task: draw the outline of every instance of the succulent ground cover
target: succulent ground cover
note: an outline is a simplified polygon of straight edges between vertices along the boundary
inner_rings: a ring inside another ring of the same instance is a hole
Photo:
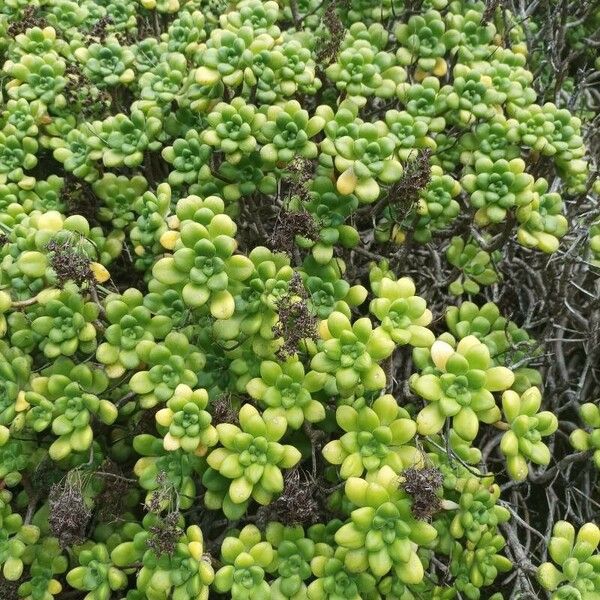
[[[0,0],[0,599],[5,600],[480,600],[598,600],[600,596],[600,370],[600,186],[599,1],[524,2],[495,0],[81,0]]]

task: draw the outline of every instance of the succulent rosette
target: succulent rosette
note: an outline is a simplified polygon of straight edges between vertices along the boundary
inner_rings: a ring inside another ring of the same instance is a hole
[[[203,554],[204,549],[202,532],[198,526],[190,526],[183,530],[178,530],[179,534],[176,538],[175,551],[170,555],[161,553],[149,546],[151,531],[155,521],[155,515],[149,513],[144,520],[145,529],[134,534],[133,540],[124,542],[116,546],[111,553],[111,562],[118,567],[126,567],[136,560],[140,560],[143,565],[136,585],[141,594],[153,596],[165,600],[174,593],[179,596],[193,594],[200,600],[207,600],[209,593],[209,586],[214,578],[214,570]]]
[[[447,50],[457,45],[459,41],[459,33],[452,29],[447,29],[440,13],[434,10],[430,10],[421,15],[414,15],[408,19],[407,23],[400,24],[395,30],[395,34],[402,47],[397,52],[398,60],[404,65],[408,65],[414,62],[425,72],[432,72],[436,75],[444,75],[447,69],[446,63],[443,58]]]
[[[141,110],[132,111],[129,116],[122,113],[109,117],[103,121],[96,121],[89,125],[87,143],[90,149],[88,156],[93,160],[102,160],[105,167],[136,167],[142,163],[144,154],[147,149],[156,149],[160,147],[160,143],[157,138],[162,128],[162,123],[156,114],[145,115]]]
[[[538,569],[537,574],[538,579],[543,588],[552,592],[552,598],[558,600],[562,598],[592,596],[600,590],[600,583],[597,548],[600,541],[600,531],[595,523],[586,523],[577,532],[571,523],[560,521],[554,525],[549,545],[549,552],[552,562],[543,563]]]
[[[373,329],[371,321],[365,317],[352,323],[342,312],[333,312],[322,324],[322,340],[317,344],[318,351],[311,361],[312,370],[322,373],[326,373],[335,378],[336,385],[341,395],[350,395],[359,383],[367,390],[379,390],[385,385],[385,374],[377,362],[389,356],[393,350],[394,344],[386,335]]]
[[[465,240],[460,237],[454,237],[445,251],[448,262],[460,271],[461,275],[449,285],[449,291],[455,295],[460,295],[464,292],[471,294],[477,294],[482,286],[491,285],[499,280],[500,276],[495,267],[494,260],[499,253],[490,253],[485,250],[474,240]]]
[[[503,437],[501,444],[501,450],[507,459],[507,467],[510,475],[515,479],[524,479],[527,475],[527,465],[525,461],[530,460],[536,464],[547,465],[550,460],[550,451],[541,438],[552,434],[559,426],[555,415],[548,411],[538,411],[541,404],[541,394],[538,388],[533,387],[523,393],[520,397],[516,392],[509,390],[503,393],[502,400],[502,408],[510,429]]]
[[[62,292],[55,290],[50,290],[40,298],[40,305],[31,323],[31,329],[34,341],[48,358],[55,358],[61,355],[66,356],[73,356],[78,350],[87,354],[95,350],[97,342],[96,338],[97,334],[93,321],[98,318],[98,307],[92,302],[85,302],[77,292],[75,286],[68,286]]]
[[[356,507],[351,513],[349,520],[335,533],[335,540],[343,548],[349,549],[344,558],[344,565],[354,572],[369,571],[379,578],[393,570],[404,583],[419,583],[423,577],[423,566],[416,552],[417,546],[431,543],[437,536],[436,530],[429,524],[423,521],[417,521],[411,514],[411,499],[398,490],[396,483],[396,475],[390,467],[384,465],[371,481],[351,477],[346,483],[345,493]]]
[[[526,206],[533,201],[533,177],[525,172],[525,163],[520,159],[513,159],[509,161],[502,159],[495,162],[487,158],[481,158],[475,162],[475,172],[465,175],[461,181],[464,188],[469,194],[469,201],[472,206],[477,209],[476,216],[477,221],[483,225],[500,222],[505,219],[508,211],[513,208]]]
[[[372,276],[372,286],[377,297],[370,304],[370,310],[381,322],[381,328],[396,344],[401,345],[409,343],[414,346],[430,346],[434,341],[433,333],[425,326],[430,324],[432,317],[424,299],[416,295],[416,289],[414,283],[408,277],[395,280],[385,277],[375,283]]]
[[[174,394],[178,384],[195,385],[197,381],[197,373],[204,364],[204,357],[195,346],[189,343],[188,337],[179,332],[171,332],[166,336],[164,341],[157,344],[149,340],[139,345],[137,351],[142,362],[149,369],[137,371],[131,378],[130,383],[131,391],[140,396],[140,402],[142,406],[152,407],[159,403],[168,401]]]
[[[267,120],[260,129],[260,137],[265,142],[260,151],[262,159],[268,164],[280,162],[287,163],[297,156],[305,158],[315,158],[318,153],[318,148],[312,138],[321,131],[325,123],[324,119],[318,115],[310,117],[307,111],[301,108],[300,104],[293,99],[281,106],[277,105],[269,107],[266,113]]]
[[[232,598],[241,600],[253,598],[266,599],[271,597],[271,591],[265,577],[265,572],[275,560],[275,553],[270,543],[261,539],[261,532],[254,525],[247,525],[236,535],[226,537],[221,548],[221,553],[224,564],[215,574],[215,589],[221,593],[230,592]]]
[[[448,417],[452,417],[452,427],[462,438],[469,441],[475,438],[479,429],[479,422],[494,423],[500,419],[500,411],[492,393],[508,389],[514,381],[514,373],[504,366],[493,367],[488,347],[472,336],[467,336],[458,342],[455,349],[446,341],[436,340],[428,353],[435,368],[429,373],[413,375],[410,382],[412,389],[430,403],[419,414],[417,418],[418,431],[423,434],[430,435],[441,430]]]
[[[335,148],[334,163],[336,168],[340,173],[336,183],[338,192],[344,195],[355,194],[361,201],[369,203],[375,201],[379,196],[381,190],[377,180],[387,184],[397,181],[402,175],[403,170],[401,165],[394,155],[396,145],[395,140],[388,132],[387,127],[382,121],[377,123],[365,123],[359,126],[354,135],[348,135],[338,138],[334,144]]]
[[[261,113],[256,113],[254,106],[246,104],[242,98],[235,98],[231,104],[220,103],[215,106],[213,111],[208,115],[207,120],[210,127],[203,132],[202,138],[206,143],[219,149],[225,153],[228,161],[234,164],[238,163],[244,155],[249,155],[257,146],[255,135],[265,123],[266,119],[265,115]]]
[[[570,440],[573,447],[580,451],[592,451],[595,466],[600,470],[600,408],[596,405],[592,403],[586,403],[581,406],[580,411],[581,420],[586,427],[586,429],[577,428],[571,433]]]
[[[208,447],[216,445],[218,438],[217,432],[211,424],[212,417],[206,410],[208,403],[208,395],[205,389],[193,390],[184,384],[180,384],[175,390],[173,397],[167,402],[167,406],[156,414],[157,423],[168,430],[164,437],[163,447],[168,450],[177,450],[181,447],[184,451],[200,454],[205,453]]]
[[[407,411],[398,406],[394,397],[388,394],[378,397],[371,407],[365,405],[358,408],[346,405],[339,406],[336,411],[336,420],[341,428],[346,432],[339,440],[332,440],[322,450],[327,461],[340,467],[340,477],[347,479],[351,477],[360,477],[365,471],[371,473],[385,465],[390,466],[397,474],[406,466],[412,466],[419,463],[421,458],[417,450],[408,444],[416,433],[416,426]]]
[[[266,419],[276,415],[283,415],[290,427],[297,429],[303,424],[304,420],[313,423],[320,421],[325,418],[325,410],[322,404],[313,398],[311,394],[316,392],[325,384],[326,374],[313,371],[306,373],[301,361],[291,359],[280,365],[272,361],[262,361],[260,369],[261,377],[250,380],[246,386],[249,394],[266,406],[264,413]]]
[[[232,219],[228,215],[212,212],[222,210],[222,201],[214,197],[202,201],[197,197],[190,196],[188,205],[179,215],[190,216],[181,223],[181,234],[173,244],[173,255],[162,258],[153,266],[153,275],[160,282],[166,285],[182,285],[182,298],[187,305],[194,308],[208,304],[213,316],[223,319],[230,317],[233,313],[235,305],[233,296],[229,290],[230,281],[245,281],[253,272],[253,263],[244,254],[234,254],[237,245],[234,238],[237,228]],[[196,203],[200,208],[196,212]]]
[[[226,513],[245,509],[251,497],[261,504],[268,504],[274,495],[283,491],[283,477],[281,469],[291,468],[300,460],[301,454],[294,446],[279,443],[287,428],[287,423],[283,414],[269,419],[268,423],[252,405],[246,404],[239,411],[239,426],[227,423],[219,423],[216,428],[219,438],[220,446],[212,451],[206,458],[209,466],[230,481],[226,496],[223,501],[223,509]]]

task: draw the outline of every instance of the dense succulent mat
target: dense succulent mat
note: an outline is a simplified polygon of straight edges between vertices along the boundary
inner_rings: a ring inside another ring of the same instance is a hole
[[[0,0],[0,600],[286,600],[490,600],[511,599],[598,600],[600,596],[599,510],[600,422],[598,367],[600,340],[599,83],[600,1],[411,0]]]

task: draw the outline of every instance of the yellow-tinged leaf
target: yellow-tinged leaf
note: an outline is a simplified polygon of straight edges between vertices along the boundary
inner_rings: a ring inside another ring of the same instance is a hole
[[[339,193],[345,195],[349,195],[353,193],[356,187],[358,180],[353,170],[351,169],[347,169],[338,177],[336,185]]]
[[[55,595],[59,594],[62,590],[62,586],[61,585],[57,580],[53,579],[49,582],[47,589],[47,590],[51,595]]]
[[[169,250],[173,250],[176,244],[179,239],[180,235],[178,231],[166,231],[161,235],[160,240],[160,244],[165,248]]]
[[[203,66],[196,69],[195,76],[195,80],[197,84],[204,85],[212,85],[216,83],[219,79],[219,73],[216,71]]]
[[[26,401],[25,396],[25,392],[21,390],[18,394],[17,399],[15,405],[15,409],[17,412],[21,412],[27,410],[30,406],[30,404]]]
[[[173,413],[169,408],[163,408],[156,413],[155,418],[158,424],[162,426],[167,427],[171,424]]]
[[[447,71],[447,62],[441,57],[436,58],[436,63],[432,71],[433,74],[437,77],[442,77],[446,75]]]
[[[111,379],[116,379],[120,377],[125,373],[125,369],[121,364],[115,363],[116,364],[109,365],[105,367],[105,371],[107,376]]]
[[[179,229],[180,225],[180,220],[177,215],[171,215],[166,218],[166,220],[167,224],[170,229]]]
[[[432,344],[430,352],[431,354],[431,358],[437,368],[444,371],[448,358],[454,353],[454,349],[448,343],[441,340],[437,340]]]
[[[93,261],[90,265],[90,269],[92,272],[96,281],[99,283],[103,283],[110,279],[110,274],[108,270],[102,264]]]
[[[203,545],[201,541],[193,541],[188,544],[188,548],[192,557],[193,558],[198,561],[202,560],[203,552]]]

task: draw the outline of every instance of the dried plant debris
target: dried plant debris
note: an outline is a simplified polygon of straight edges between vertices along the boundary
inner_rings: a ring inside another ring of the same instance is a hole
[[[148,546],[158,557],[165,556],[172,556],[174,552],[179,539],[183,532],[179,525],[181,517],[180,512],[174,511],[168,513],[164,516],[159,515],[155,524],[150,527],[150,534],[147,541]]]
[[[413,515],[418,519],[427,520],[439,511],[441,506],[441,501],[439,493],[443,482],[443,477],[441,472],[437,468],[431,467],[419,469],[415,468],[409,468],[402,472],[402,476],[403,480],[401,484],[402,489],[411,497],[413,502],[411,507]]]
[[[90,260],[85,254],[74,247],[71,241],[59,242],[52,240],[46,245],[47,249],[50,253],[50,263],[56,274],[58,282],[61,287],[69,281],[82,285],[93,281],[93,275],[90,266]]]
[[[81,475],[71,472],[65,477],[61,483],[55,484],[51,487],[48,499],[49,505],[49,525],[52,535],[58,539],[62,548],[66,548],[83,542],[86,538],[86,532],[92,513],[91,508],[83,493],[83,483]]]
[[[277,352],[279,357],[283,359],[298,352],[302,340],[307,339],[316,340],[318,319],[311,311],[308,302],[308,294],[305,289],[299,274],[295,273],[289,285],[287,293],[280,298],[277,304],[278,322],[273,328],[273,332],[276,338],[281,338],[283,343]]]

